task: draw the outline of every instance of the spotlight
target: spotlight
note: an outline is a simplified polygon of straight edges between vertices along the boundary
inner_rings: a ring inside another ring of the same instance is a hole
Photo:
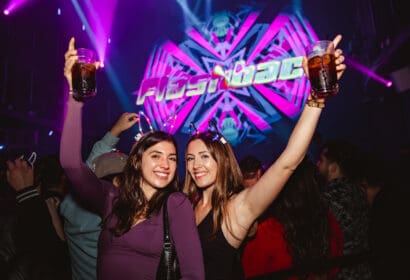
[[[85,31],[85,25],[83,24],[82,26],[82,30]]]
[[[377,74],[374,70],[348,57],[346,59],[346,64],[356,70],[360,72],[370,78],[386,86],[387,87],[391,87],[392,85],[392,81],[390,81]]]
[[[4,9],[6,10],[3,10],[3,14],[7,16],[8,14],[9,16],[10,12],[8,9]]]
[[[100,67],[103,68],[104,68],[105,64],[104,65],[104,61],[100,61]]]
[[[48,136],[52,136],[54,133],[53,129],[52,131],[51,129],[48,133]]]
[[[107,44],[111,44],[111,38],[108,38],[107,42],[109,43]]]
[[[59,7],[57,10],[57,15],[60,16],[61,14],[61,9]]]
[[[0,144],[0,151],[3,150],[5,150],[5,145]]]

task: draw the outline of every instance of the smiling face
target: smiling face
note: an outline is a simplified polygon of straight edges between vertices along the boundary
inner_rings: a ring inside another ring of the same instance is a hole
[[[145,151],[142,155],[141,165],[142,177],[142,183],[141,185],[143,190],[146,195],[155,191],[160,188],[164,188],[169,185],[174,178],[176,173],[177,163],[177,157],[176,148],[173,143],[166,141],[162,141],[152,146]]]
[[[195,183],[197,187],[201,188],[205,188],[214,186],[217,178],[217,173],[218,165],[203,141],[199,139],[196,139],[189,143],[186,154],[186,166],[188,171]]]

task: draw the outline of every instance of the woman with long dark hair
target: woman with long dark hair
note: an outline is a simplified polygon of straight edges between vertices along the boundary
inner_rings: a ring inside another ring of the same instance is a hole
[[[284,280],[288,276],[298,276],[289,279],[322,279],[333,279],[337,272],[337,268],[330,269],[332,258],[341,256],[343,252],[342,235],[340,228],[327,206],[316,174],[316,166],[306,157],[295,171],[271,206],[259,220],[258,229],[255,237],[246,244],[243,252],[242,261],[246,278],[264,275],[274,272],[270,277],[277,276],[284,276]]]
[[[129,155],[123,172],[114,181],[100,180],[86,165],[82,160],[81,155],[82,108],[85,103],[77,101],[70,95],[68,101],[68,108],[61,139],[60,156],[61,163],[72,184],[75,194],[91,209],[101,215],[104,222],[99,241],[97,268],[97,279],[155,279],[158,266],[163,247],[163,211],[161,210],[166,198],[170,233],[177,253],[182,279],[204,279],[204,271],[201,247],[191,205],[186,196],[178,191],[177,168],[177,146],[173,136],[161,131],[156,131],[145,134],[133,147]],[[71,70],[77,58],[77,52],[74,46],[74,38],[71,38],[65,57],[65,74],[71,90]]]

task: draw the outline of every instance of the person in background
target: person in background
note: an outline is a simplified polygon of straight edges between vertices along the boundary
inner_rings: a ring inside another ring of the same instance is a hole
[[[244,248],[242,259],[243,268],[246,278],[258,277],[258,279],[314,279],[320,277],[319,279],[334,279],[338,269],[329,269],[331,259],[342,255],[342,233],[334,217],[329,211],[322,195],[321,188],[315,175],[316,171],[315,165],[306,157],[291,176],[278,196],[267,211],[260,217],[257,231],[255,237],[247,242]]]
[[[370,205],[370,225],[369,236],[371,252],[371,259],[372,275],[374,280],[393,279],[407,279],[409,274],[407,267],[408,253],[410,250],[410,230],[402,224],[409,219],[410,212],[409,197],[409,192],[408,188],[404,191],[398,183],[397,178],[406,174],[398,174],[401,170],[399,168],[376,153],[372,154],[367,154],[361,164],[363,170],[361,183],[366,191],[368,200]]]
[[[362,187],[365,191],[370,209],[372,207],[378,195],[384,188],[389,183],[387,167],[385,161],[373,154],[368,153],[361,155],[359,161],[361,171],[359,180]]]
[[[71,279],[69,256],[65,241],[60,218],[57,211],[58,203],[58,199],[48,193],[41,193],[39,189],[45,189],[45,184],[40,188],[41,183],[48,174],[47,170],[43,170],[41,176],[36,174],[36,178],[41,177],[44,179],[38,181],[35,186],[33,168],[22,158],[17,159],[7,161],[7,177],[9,185],[16,191],[17,206],[15,231],[16,261],[24,267],[19,275],[25,275],[30,279],[48,280],[49,279]]]
[[[101,219],[99,215],[90,211],[86,205],[82,204],[74,194],[69,193],[60,204],[60,213],[64,219],[64,232],[66,237],[71,259],[72,276],[73,280],[91,280],[96,279],[97,253],[98,240],[101,230]],[[94,144],[91,152],[86,161],[87,166],[93,170],[97,177],[106,179],[114,183],[112,180],[121,173],[125,165],[128,156],[118,151],[113,152],[122,132],[132,127],[137,121],[137,113],[126,113],[122,114],[112,128],[105,134],[103,138]]]
[[[58,155],[51,155],[42,157],[34,163],[34,184],[41,195],[45,200],[56,232],[61,240],[65,242],[65,236],[63,226],[63,219],[59,213],[59,206],[67,194],[69,189],[69,183],[61,166],[59,160]]]
[[[231,146],[223,136],[216,131],[203,132],[192,135],[188,141],[185,154],[186,166],[185,182],[183,190],[187,193],[193,205],[196,222],[199,232],[204,256],[206,279],[241,279],[240,249],[244,240],[248,235],[249,230],[254,222],[269,206],[275,199],[290,176],[304,158],[316,128],[325,100],[312,99],[304,108],[285,149],[279,157],[265,172],[253,187],[244,189],[240,168]],[[340,78],[346,67],[343,63],[344,59],[342,52],[339,48],[335,53],[336,61],[337,77]],[[341,34],[334,39],[334,45],[337,46],[341,39]],[[304,58],[303,64],[306,73],[306,58]]]
[[[369,255],[370,249],[368,236],[369,232],[369,205],[365,191],[359,183],[360,176],[359,159],[359,152],[357,147],[348,141],[338,140],[330,140],[322,147],[319,160],[317,164],[319,172],[326,182],[324,194],[326,200],[332,213],[335,217],[341,229],[343,236],[343,259],[341,259],[340,270],[336,279],[372,279],[371,269],[369,263]]]
[[[253,186],[259,179],[262,175],[264,171],[264,169],[261,161],[256,157],[252,155],[248,155],[241,159],[239,163],[243,178],[243,186],[246,188]]]
[[[67,102],[67,113],[64,123],[60,147],[60,161],[66,173],[72,184],[73,189],[80,200],[100,215],[103,221],[103,225],[99,240],[97,267],[97,279],[154,279],[156,274],[163,247],[163,221],[162,208],[166,199],[170,232],[177,253],[182,279],[204,279],[204,270],[201,246],[191,206],[186,196],[178,191],[177,164],[177,145],[173,136],[161,131],[155,131],[145,134],[134,145],[129,155],[125,166],[115,185],[108,181],[99,179],[84,163],[81,158],[82,122],[82,108],[85,103],[75,100],[71,94]],[[65,65],[64,72],[71,93],[72,88],[71,79],[71,70],[77,58],[77,52],[74,46],[74,38],[71,38],[65,57]]]

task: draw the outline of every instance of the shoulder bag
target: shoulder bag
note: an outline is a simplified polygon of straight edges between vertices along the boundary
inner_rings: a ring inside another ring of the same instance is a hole
[[[175,280],[181,278],[178,261],[174,245],[170,237],[168,216],[167,209],[167,202],[168,198],[166,198],[164,202],[163,209],[163,217],[164,239],[163,250],[161,256],[159,264],[157,271],[156,280]]]

